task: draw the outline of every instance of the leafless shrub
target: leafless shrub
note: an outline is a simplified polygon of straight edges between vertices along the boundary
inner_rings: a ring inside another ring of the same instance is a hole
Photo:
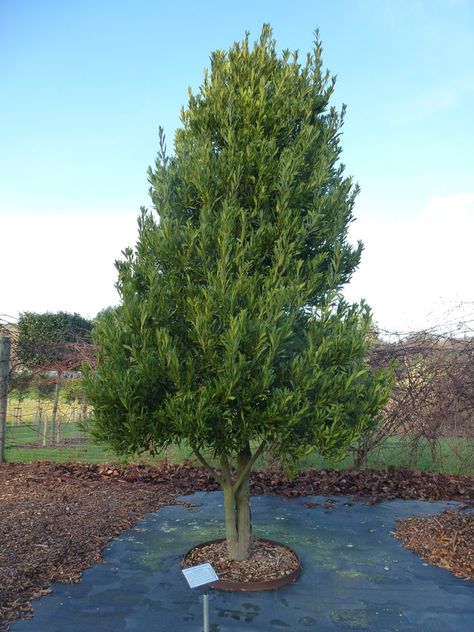
[[[436,331],[422,331],[406,336],[384,333],[384,337],[378,336],[371,348],[369,359],[374,367],[393,367],[395,378],[392,394],[385,408],[382,423],[358,443],[354,449],[354,465],[359,468],[366,463],[368,455],[386,442],[387,438],[396,436],[402,444],[409,464],[414,464],[425,447],[429,446],[432,462],[441,461],[442,455],[440,439],[449,439],[443,442],[444,450],[451,449],[452,457],[460,469],[466,465],[465,461],[474,457],[474,337],[466,336],[459,338]]]

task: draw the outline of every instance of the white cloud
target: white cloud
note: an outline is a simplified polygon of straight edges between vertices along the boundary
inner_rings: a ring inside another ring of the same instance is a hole
[[[0,231],[3,237],[0,252],[0,313],[16,316],[23,311],[76,311],[91,318],[100,310],[118,301],[114,284],[117,278],[114,261],[121,257],[121,252],[125,247],[134,245],[137,235],[137,227],[135,214],[85,214],[13,215],[0,217]]]
[[[444,321],[448,309],[462,301],[473,311],[474,291],[472,277],[474,269],[474,192],[432,199],[414,216],[363,218],[351,224],[351,238],[363,240],[365,247],[361,264],[346,292],[348,299],[354,302],[364,297],[373,309],[375,320],[384,329],[405,331],[423,328]],[[22,311],[76,311],[90,318],[106,306],[118,303],[114,284],[117,278],[114,262],[125,247],[134,245],[137,237],[136,215],[132,213],[90,214],[23,215],[0,217],[0,232],[3,238],[0,250],[0,313],[15,316]]]
[[[361,264],[345,294],[352,302],[362,297],[366,299],[373,309],[375,321],[384,329],[407,331],[442,324],[448,310],[459,304],[472,306],[474,297],[472,277],[474,269],[474,251],[472,241],[474,233],[474,193],[465,193],[433,198],[416,214],[410,218],[390,219],[382,218],[358,220],[351,226],[351,236],[362,239],[365,248]],[[451,314],[450,318],[465,318],[466,314],[460,309],[457,316]]]

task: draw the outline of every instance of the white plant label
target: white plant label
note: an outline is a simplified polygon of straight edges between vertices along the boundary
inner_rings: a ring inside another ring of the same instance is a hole
[[[194,588],[212,583],[218,580],[218,576],[212,566],[208,562],[188,568],[182,570],[182,571],[188,583],[190,588]]]

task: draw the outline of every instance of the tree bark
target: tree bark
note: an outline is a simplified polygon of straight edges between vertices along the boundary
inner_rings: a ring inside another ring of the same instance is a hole
[[[230,559],[241,561],[246,559],[250,556],[252,541],[252,533],[250,499],[250,476],[252,467],[267,446],[267,442],[263,441],[253,455],[248,442],[237,455],[237,467],[234,482],[232,478],[231,466],[227,455],[223,455],[220,461],[221,471],[216,470],[206,459],[196,446],[191,446],[196,457],[201,463],[219,482],[222,488],[224,495],[225,527],[228,553]]]
[[[225,529],[228,553],[231,559],[236,559],[238,544],[238,538],[236,514],[235,494],[231,484],[223,483],[224,502],[225,522]]]
[[[224,494],[224,502],[227,546],[230,559],[241,561],[247,559],[250,554],[252,540],[251,525],[250,496],[249,482],[250,478],[250,471],[248,465],[252,457],[248,444],[237,456],[236,484],[232,485],[229,466],[227,462],[223,465],[222,485]]]
[[[241,472],[246,468],[252,457],[249,444],[245,449],[238,455],[237,462],[237,477],[241,480],[240,485],[236,491],[237,527],[239,538],[239,555],[244,556],[238,559],[246,559],[250,554],[252,540],[251,525],[250,490],[250,468],[247,472],[241,479]]]

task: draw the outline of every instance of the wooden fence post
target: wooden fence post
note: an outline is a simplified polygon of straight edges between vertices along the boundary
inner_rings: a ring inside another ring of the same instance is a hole
[[[60,383],[60,376],[58,371],[57,373],[56,382],[54,392],[53,404],[51,422],[52,420],[52,443],[54,444],[58,442],[57,425],[57,417],[59,401]]]
[[[10,339],[8,336],[0,334],[0,463],[5,462],[5,448],[6,426],[7,403],[8,393],[8,386],[10,367],[10,350],[11,346]]]
[[[42,414],[43,426],[41,443],[42,447],[46,447],[48,438],[47,434],[48,430],[48,411],[44,410]]]
[[[37,441],[38,445],[41,445],[41,426],[42,422],[43,410],[39,403],[35,412],[34,424],[37,437]]]

